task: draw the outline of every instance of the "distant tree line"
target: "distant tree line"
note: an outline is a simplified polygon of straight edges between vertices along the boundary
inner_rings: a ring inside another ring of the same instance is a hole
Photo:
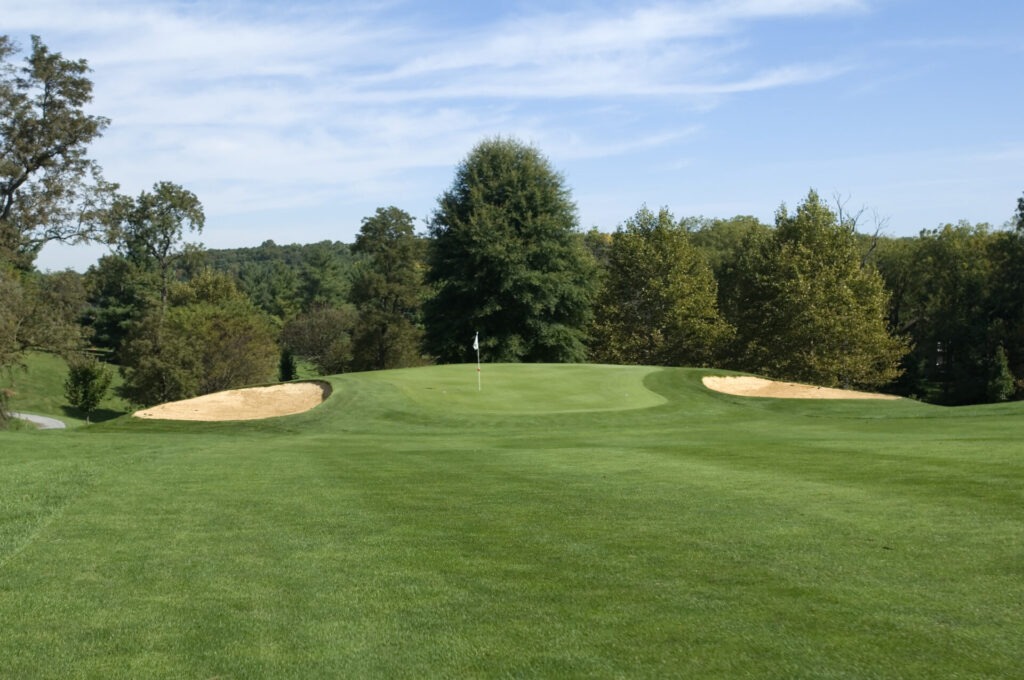
[[[206,227],[200,198],[174,182],[160,181],[136,196],[122,196],[85,152],[110,122],[82,111],[92,97],[87,65],[49,52],[36,37],[22,67],[8,62],[17,47],[0,35],[0,368],[11,370],[29,350],[50,351],[74,358],[88,349],[120,368],[124,396],[140,406],[304,374],[370,370],[475,360],[472,341],[479,334],[481,356],[491,362],[578,362],[725,367],[822,385],[879,389],[947,404],[999,401],[1024,397],[1024,197],[1006,227],[951,223],[906,239],[859,233],[856,215],[810,191],[794,211],[781,205],[771,226],[747,216],[724,219],[676,218],[669,209],[641,206],[612,231],[580,231],[575,205],[564,179],[538,149],[512,138],[488,138],[468,152],[421,234],[409,213],[389,205],[364,218],[352,245],[335,241],[210,251],[190,239]],[[33,261],[45,242],[104,241],[111,250],[84,274],[37,272]],[[95,407],[86,379],[101,372],[76,358],[68,393]]]

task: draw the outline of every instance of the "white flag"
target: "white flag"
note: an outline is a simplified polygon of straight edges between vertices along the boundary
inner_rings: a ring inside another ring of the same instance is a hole
[[[479,350],[478,336],[477,332],[474,337],[473,345],[473,349],[475,350]]]

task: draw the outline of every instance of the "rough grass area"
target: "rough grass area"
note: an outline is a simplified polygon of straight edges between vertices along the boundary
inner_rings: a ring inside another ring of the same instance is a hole
[[[22,365],[14,367],[10,372],[0,372],[0,389],[6,388],[13,391],[9,406],[11,410],[38,414],[60,419],[69,427],[76,427],[86,424],[86,414],[70,406],[64,395],[64,385],[68,371],[67,363],[61,358],[51,354],[31,353],[26,356]],[[121,416],[128,412],[128,405],[115,394],[115,389],[123,382],[115,366],[110,366],[114,381],[107,395],[90,417],[91,422],[100,422]]]
[[[475,366],[450,366],[334,377],[334,396],[306,415],[244,423],[172,423],[121,419],[68,432],[0,434],[0,677],[656,677],[859,678],[1014,677],[1024,665],[1024,408],[1017,404],[951,410],[909,402],[818,402],[746,399],[710,392],[699,383],[704,371],[582,366],[484,366],[483,392],[477,394]]]

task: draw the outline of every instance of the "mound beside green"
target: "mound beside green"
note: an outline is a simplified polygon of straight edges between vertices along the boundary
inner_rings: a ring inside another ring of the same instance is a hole
[[[714,677],[856,678],[1013,677],[1024,665],[1024,553],[1024,409],[1018,404],[952,410],[909,402],[756,400],[710,392],[699,382],[705,371],[587,366],[483,366],[483,392],[476,393],[475,365],[334,376],[332,397],[305,415],[239,423],[192,423],[122,419],[66,432],[0,434],[0,677]]]

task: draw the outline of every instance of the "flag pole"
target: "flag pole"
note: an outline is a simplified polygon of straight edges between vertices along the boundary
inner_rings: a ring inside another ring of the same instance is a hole
[[[481,391],[481,377],[480,354],[478,336],[478,331],[474,338],[473,347],[476,351],[477,359],[477,373],[478,391]]]

